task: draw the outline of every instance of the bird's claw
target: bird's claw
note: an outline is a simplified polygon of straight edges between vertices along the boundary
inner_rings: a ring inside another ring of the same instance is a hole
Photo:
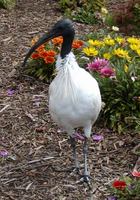
[[[92,179],[90,175],[82,175],[80,179],[80,182],[84,182],[88,184],[90,184],[90,180]]]

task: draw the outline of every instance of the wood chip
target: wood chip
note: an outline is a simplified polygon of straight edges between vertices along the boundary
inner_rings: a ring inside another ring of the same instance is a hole
[[[34,122],[37,120],[30,114],[32,113],[25,112],[25,115],[29,118]]]
[[[11,105],[7,104],[9,105],[5,105],[0,111],[0,113],[1,113],[9,107]]]
[[[26,188],[26,191],[28,191],[32,185],[34,183],[32,182],[28,184]]]

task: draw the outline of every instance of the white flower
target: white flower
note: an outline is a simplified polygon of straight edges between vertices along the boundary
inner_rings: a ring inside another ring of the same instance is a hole
[[[131,76],[131,79],[134,83],[137,78],[136,76],[135,76]]]
[[[119,28],[115,26],[112,26],[112,30],[117,32],[118,30],[119,32]]]
[[[104,7],[101,8],[101,13],[104,14],[108,14],[108,10]]]

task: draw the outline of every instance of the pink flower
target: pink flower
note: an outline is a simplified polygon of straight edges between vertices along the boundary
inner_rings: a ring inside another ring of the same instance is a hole
[[[7,152],[9,151],[2,149],[4,150],[0,150],[0,157],[7,157],[9,153]]]
[[[92,137],[93,141],[95,141],[99,142],[103,140],[105,138],[101,135],[94,134]]]
[[[91,70],[92,71],[99,71],[103,68],[105,67],[109,67],[109,61],[105,59],[95,58],[93,62],[92,62],[87,65],[87,69]]]
[[[136,177],[140,177],[140,172],[136,171],[138,170],[133,170],[132,175]]]
[[[74,133],[74,138],[78,140],[84,141],[85,139],[85,137],[81,134],[77,132]]]
[[[7,91],[7,95],[10,96],[12,96],[15,92],[15,90],[13,89],[8,89]]]
[[[115,74],[113,69],[110,67],[106,66],[104,67],[100,70],[100,74],[105,77],[110,77],[115,75],[113,74]]]

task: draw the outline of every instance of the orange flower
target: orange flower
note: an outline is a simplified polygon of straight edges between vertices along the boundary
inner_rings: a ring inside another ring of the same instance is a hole
[[[40,58],[40,55],[38,53],[34,53],[31,55],[32,59],[36,59]]]
[[[46,57],[45,56],[44,60],[46,64],[53,64],[55,62],[55,58],[50,56]]]
[[[57,38],[52,39],[52,43],[55,45],[58,45],[63,43],[63,39],[60,35],[60,37],[55,37]]]
[[[39,53],[40,57],[45,58],[49,56],[50,57],[54,57],[56,54],[56,52],[52,50],[47,50],[49,51],[43,50],[45,51],[42,51]]]
[[[37,48],[37,52],[40,52],[38,53],[45,51],[45,47],[46,46],[42,45],[41,46]]]
[[[48,56],[54,57],[56,54],[57,53],[53,50],[48,50],[47,52]]]
[[[74,40],[72,45],[72,49],[73,48],[77,49],[83,46],[84,42],[80,40]]]
[[[46,50],[42,51],[40,51],[39,54],[41,58],[45,58],[49,55],[48,54]]]

